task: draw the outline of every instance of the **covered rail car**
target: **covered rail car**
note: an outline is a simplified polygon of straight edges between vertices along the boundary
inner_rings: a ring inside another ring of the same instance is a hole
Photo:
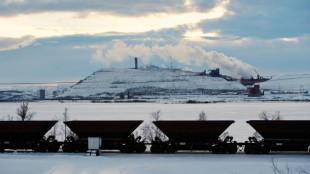
[[[154,153],[162,153],[166,152],[169,153],[173,153],[178,150],[208,150],[214,153],[235,153],[237,150],[237,143],[232,141],[233,137],[227,136],[224,140],[220,140],[219,137],[234,121],[230,120],[216,121],[206,120],[208,121],[188,121],[154,121],[153,123],[170,139],[167,141],[163,141],[157,137],[155,139],[152,143],[151,151]]]
[[[249,137],[249,141],[245,143],[245,150],[244,148],[245,153],[268,153],[271,151],[309,151],[310,143],[310,120],[251,120],[246,122],[251,125],[264,139],[258,141],[255,137]]]
[[[87,137],[100,137],[102,141],[100,149],[120,150],[121,152],[130,153],[134,152],[141,153],[145,151],[146,147],[143,141],[141,141],[141,137],[135,138],[132,133],[143,121],[139,120],[121,121],[102,121],[96,120],[98,121],[70,121],[64,122],[78,137],[77,139],[70,136],[67,137],[64,143],[63,147],[63,151],[68,152],[74,152],[78,151],[82,152],[87,151],[88,146],[87,145]]]
[[[35,151],[39,151],[42,152],[47,150],[51,152],[56,152],[60,149],[60,145],[54,136],[50,136],[45,140],[44,136],[58,121],[0,121],[0,151],[4,151],[6,149],[31,149]]]

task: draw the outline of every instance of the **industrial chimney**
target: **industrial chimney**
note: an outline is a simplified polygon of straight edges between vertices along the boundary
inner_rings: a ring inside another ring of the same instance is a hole
[[[138,69],[138,59],[139,58],[135,57],[135,69]]]

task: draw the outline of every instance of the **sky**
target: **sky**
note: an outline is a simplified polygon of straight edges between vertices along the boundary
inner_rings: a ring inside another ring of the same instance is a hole
[[[222,73],[236,77],[249,77],[259,74],[265,76],[284,73],[298,73],[309,72],[310,58],[310,1],[306,0],[262,0],[258,1],[252,0],[187,0],[183,1],[175,0],[160,0],[156,1],[144,0],[115,0],[111,1],[91,0],[3,0],[0,5],[0,83],[23,83],[75,81],[80,80],[102,68],[134,68],[134,57],[139,57],[139,66],[148,65],[154,65],[166,68],[170,67],[199,72],[216,68],[220,68]]]

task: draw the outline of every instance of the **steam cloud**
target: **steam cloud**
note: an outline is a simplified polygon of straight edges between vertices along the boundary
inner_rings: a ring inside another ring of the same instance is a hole
[[[102,62],[104,64],[110,64],[111,62],[120,61],[130,57],[137,57],[145,63],[147,63],[151,57],[159,57],[165,61],[170,61],[170,56],[174,60],[186,65],[193,65],[202,66],[205,62],[211,68],[220,68],[221,70],[225,70],[229,72],[231,76],[239,78],[241,77],[246,78],[250,78],[258,74],[256,68],[233,57],[229,57],[222,53],[214,51],[206,51],[200,47],[196,46],[189,46],[188,44],[180,42],[178,45],[167,45],[161,46],[157,45],[150,47],[143,44],[137,45],[128,45],[120,41],[115,43],[110,47],[96,48],[96,52],[93,56],[94,60],[98,62]]]

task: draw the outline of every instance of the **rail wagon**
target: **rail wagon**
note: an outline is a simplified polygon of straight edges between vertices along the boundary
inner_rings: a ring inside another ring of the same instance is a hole
[[[124,153],[133,153],[131,152],[143,153],[146,148],[144,141],[141,141],[141,137],[136,137],[131,133],[144,121],[140,120],[114,121],[91,120],[92,121],[87,120],[85,121],[71,121],[63,122],[77,135],[77,139],[71,136],[68,136],[65,141],[63,147],[63,151],[68,152],[77,152],[75,151],[83,152],[87,151],[88,146],[87,145],[87,137],[100,137],[102,141],[100,149],[105,150],[119,150]]]
[[[30,149],[36,151],[42,152],[46,151],[53,152],[57,152],[60,147],[60,143],[56,140],[54,136],[49,136],[46,140],[44,136],[57,122],[52,120],[50,121],[0,121],[0,150],[2,152],[6,149]]]
[[[271,151],[309,151],[310,143],[310,120],[251,120],[246,122],[251,125],[263,138],[262,140],[258,140],[254,137],[249,137],[249,141],[245,142],[245,147],[244,149],[245,153],[261,153],[265,154]]]
[[[219,139],[219,137],[234,121],[232,120],[214,121],[215,120],[199,121],[186,120],[182,121],[174,121],[155,121],[153,122],[169,139],[168,141],[164,141],[157,137],[155,139],[152,143],[151,150],[152,153],[173,153],[179,150],[206,150],[211,151],[214,153],[235,153],[237,150],[237,143],[234,141],[232,141],[234,137],[228,136],[223,140]]]

